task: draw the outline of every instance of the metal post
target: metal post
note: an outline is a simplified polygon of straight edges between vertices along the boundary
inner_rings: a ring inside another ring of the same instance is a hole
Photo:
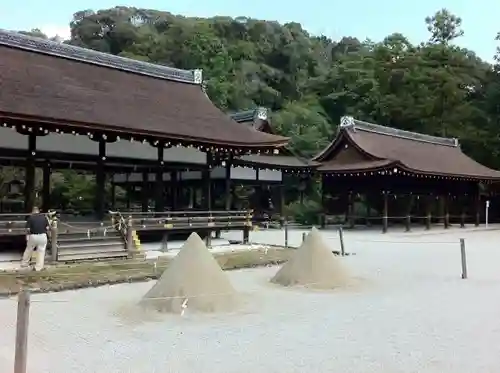
[[[339,227],[339,234],[340,244],[341,252],[341,256],[345,256],[345,248],[344,244],[343,229],[342,227]]]
[[[304,231],[302,234],[302,242],[304,242],[306,238],[306,234]]]
[[[57,218],[54,218],[51,225],[51,258],[52,262],[57,262],[58,258],[58,227]]]
[[[288,248],[288,223],[286,219],[284,221],[284,238],[285,242],[284,244],[285,248]]]
[[[28,336],[30,301],[30,293],[24,290],[19,293],[18,297],[17,320],[16,330],[15,351],[14,373],[26,373],[27,369]]]
[[[468,277],[467,268],[467,264],[465,246],[465,241],[462,237],[460,240],[461,257],[462,273],[462,279],[467,279]]]

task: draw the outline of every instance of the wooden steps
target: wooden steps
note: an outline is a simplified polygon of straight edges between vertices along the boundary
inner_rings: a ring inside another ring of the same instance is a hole
[[[104,235],[89,235],[85,232],[71,232],[58,234],[58,262],[67,262],[83,260],[89,260],[115,258],[126,258],[128,254],[126,250],[125,243],[123,239],[119,233],[114,231],[109,231]]]

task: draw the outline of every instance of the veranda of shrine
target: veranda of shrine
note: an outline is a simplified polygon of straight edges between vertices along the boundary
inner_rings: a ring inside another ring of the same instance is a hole
[[[155,228],[173,229],[172,217],[178,216],[185,230],[202,227],[228,228],[237,215],[245,226],[250,218],[250,209],[283,217],[285,201],[282,186],[285,174],[294,174],[301,196],[305,185],[314,179],[321,179],[323,225],[330,224],[333,216],[345,215],[348,226],[381,224],[385,233],[391,224],[402,224],[409,230],[412,224],[420,224],[430,228],[433,223],[440,223],[446,228],[453,224],[479,223],[482,217],[487,188],[500,179],[500,173],[482,166],[463,154],[456,139],[441,138],[403,131],[359,121],[348,117],[342,118],[337,136],[327,148],[311,160],[304,160],[286,148],[288,139],[274,134],[266,110],[262,108],[229,115],[220,112],[204,93],[201,70],[187,71],[141,62],[0,30],[2,85],[0,93],[0,145],[2,166],[25,167],[24,194],[24,211],[30,211],[35,202],[35,169],[43,169],[42,210],[58,209],[50,201],[51,175],[54,170],[69,168],[94,172],[97,186],[94,204],[95,223],[106,219],[107,212],[120,210],[122,217],[134,214],[144,230],[153,227],[144,225],[146,213],[153,217]],[[257,199],[242,211],[236,203],[235,187],[249,184],[255,186]],[[125,205],[117,203],[114,190],[117,185],[127,190]],[[2,229],[3,235],[22,234],[7,222]],[[111,180],[112,192],[108,196],[104,187]],[[137,210],[133,204],[137,199],[141,204]],[[5,221],[13,220],[11,216],[2,216]]]
[[[275,184],[280,202],[282,172],[309,174],[310,168],[283,149],[289,139],[272,134],[267,128],[267,111],[262,109],[230,115],[224,114],[212,104],[204,91],[201,70],[187,71],[141,62],[0,30],[2,85],[0,96],[0,144],[2,165],[25,168],[23,212],[29,212],[39,202],[44,212],[59,208],[51,203],[51,177],[54,171],[67,168],[95,172],[96,188],[92,224],[104,226],[108,211],[115,211],[119,207],[115,197],[115,186],[120,184],[127,189],[125,205],[120,213],[121,217],[135,215],[139,228],[145,231],[154,228],[163,230],[236,228],[250,225],[252,209],[234,211],[232,199],[235,179],[240,183],[252,182],[260,187],[266,182],[266,189]],[[14,221],[14,215],[4,214],[3,235],[22,236],[24,231],[19,224],[24,218]],[[35,172],[38,167],[44,171],[41,196],[35,196]],[[75,218],[60,210],[62,220]],[[111,181],[111,196],[106,191],[106,181]],[[135,200],[141,201],[139,210],[133,207]]]

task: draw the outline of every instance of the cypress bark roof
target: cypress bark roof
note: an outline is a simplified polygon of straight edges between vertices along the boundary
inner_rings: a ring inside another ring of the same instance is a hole
[[[235,159],[236,164],[244,164],[258,166],[262,166],[270,168],[297,169],[309,169],[317,165],[316,162],[307,160],[295,155],[287,148],[280,149],[280,155],[251,155],[241,156]],[[274,134],[272,127],[269,120],[268,110],[262,107],[258,107],[251,110],[247,110],[230,114],[231,118],[239,123],[246,124],[248,127],[253,128],[263,133]]]
[[[340,172],[344,173],[360,171],[376,170],[396,166],[411,173],[453,177],[463,177],[481,179],[500,179],[500,172],[489,168],[480,164],[462,152],[457,139],[432,136],[428,135],[401,130],[356,120],[350,117],[342,117],[339,133],[335,140],[324,150],[313,159],[321,164],[317,170],[324,172]],[[347,156],[347,147],[353,148],[355,152]]]
[[[287,143],[288,138],[260,132],[238,124],[214,106],[202,89],[201,70],[186,71],[125,58],[0,30],[0,71],[2,71],[0,97],[0,119],[6,120],[11,119],[54,123],[71,127],[113,131],[136,135],[146,135],[173,140],[196,141],[207,144],[247,147],[279,147]]]

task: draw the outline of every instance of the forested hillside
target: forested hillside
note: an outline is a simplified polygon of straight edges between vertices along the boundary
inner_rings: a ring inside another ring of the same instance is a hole
[[[457,47],[455,43],[466,31],[461,29],[461,19],[446,10],[442,10],[422,21],[422,26],[429,29],[429,39],[416,46],[397,30],[382,41],[358,40],[347,35],[339,41],[323,36],[312,36],[297,23],[284,24],[241,17],[189,18],[154,10],[117,7],[96,12],[87,10],[76,13],[71,23],[71,39],[69,43],[105,52],[185,69],[203,68],[209,96],[224,111],[242,110],[258,105],[271,108],[273,124],[281,133],[292,137],[295,150],[310,157],[331,139],[341,116],[346,114],[385,125],[432,134],[460,138],[463,149],[480,162],[500,169],[499,137],[500,89],[499,66],[484,62],[471,51]],[[493,39],[496,35],[483,35]]]

